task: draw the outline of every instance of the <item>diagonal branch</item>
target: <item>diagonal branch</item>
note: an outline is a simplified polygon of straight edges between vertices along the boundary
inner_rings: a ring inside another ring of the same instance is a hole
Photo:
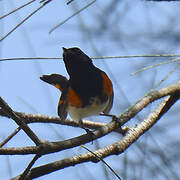
[[[46,1],[40,6],[32,12],[19,23],[12,29],[8,32],[2,37],[0,38],[0,42],[6,38],[13,32],[21,25],[26,21],[37,12],[52,0],[48,0]]]
[[[81,12],[86,9],[94,3],[97,1],[95,0],[91,0],[93,1],[87,4],[87,5],[83,7],[79,10],[64,20],[58,24],[49,31],[49,35],[50,34],[56,29],[62,25],[70,19],[75,16]],[[69,1],[68,5],[70,3]]]
[[[14,133],[12,133],[4,140],[0,143],[0,147],[3,147],[8,141],[12,139],[12,137],[13,137],[19,132],[21,128],[20,127],[16,128],[13,132]]]
[[[11,11],[1,16],[0,15],[0,20],[10,15],[11,14],[12,14],[17,11],[32,3],[37,0],[32,0],[26,3]]]
[[[98,156],[92,151],[86,147],[82,145],[81,147],[82,147],[91,153],[95,156],[96,156],[96,158],[104,163],[112,172],[119,180],[121,180],[120,176],[112,169],[110,165],[103,160],[104,159],[99,158],[99,156]]]
[[[43,142],[41,147],[34,147],[14,148],[0,148],[0,154],[35,154],[40,151],[41,151],[42,154],[46,154],[60,151],[78,146],[86,143],[91,142],[92,138],[90,135],[86,134],[80,136],[63,141],[51,142]],[[122,114],[120,115],[118,119],[121,124],[122,125],[126,123],[127,121],[133,117],[140,111],[150,103],[156,100],[165,96],[172,95],[175,97],[170,99],[174,101],[169,101],[169,107],[166,107],[166,109],[164,109],[164,113],[168,110],[175,101],[179,98],[180,86],[180,81],[177,82],[177,83],[170,85],[167,87],[157,91],[154,91],[145,96],[141,99],[135,104],[133,105],[127,110]],[[119,124],[115,121],[111,121],[111,122],[103,126],[99,129],[94,132],[93,134],[94,134],[93,138],[94,140],[106,135],[107,134],[115,130],[115,129],[119,128]]]
[[[139,100],[133,105],[131,106],[123,113],[118,117],[121,121],[121,125],[124,125],[130,118],[128,117],[133,117],[149,104],[154,101],[169,95],[174,95],[178,96],[180,92],[180,81],[178,81],[178,82],[168,86],[159,90],[152,91],[143,97]]]
[[[34,157],[31,161],[28,166],[20,176],[18,179],[19,180],[24,180],[26,177],[28,173],[34,164],[38,159],[38,157],[39,159],[41,155],[38,154],[34,156]]]
[[[131,118],[135,116],[138,113],[150,103],[161,98],[166,96],[169,95],[180,92],[180,81],[178,81],[178,82],[161,89],[156,91],[152,91],[140,99],[134,104],[129,107],[126,111],[119,116],[119,119],[121,119],[121,123],[124,124]],[[53,123],[57,124],[73,126],[74,127],[78,127],[78,126],[77,122],[76,122],[71,119],[66,119],[65,121],[61,121],[60,118],[56,117],[40,115],[39,114],[35,115],[24,113],[18,112],[14,112],[21,118],[26,120],[26,123]],[[94,122],[90,121],[83,120],[83,123],[85,127],[95,129],[99,128],[105,125],[105,123]],[[10,118],[9,116],[2,111],[2,109],[0,109],[0,115],[6,117]]]
[[[95,163],[101,161],[98,159],[101,159],[111,155],[117,155],[124,152],[127,148],[154,125],[160,118],[163,114],[167,112],[176,101],[180,98],[179,93],[171,96],[169,96],[163,100],[153,112],[149,114],[149,116],[145,119],[138,125],[136,127],[130,128],[127,134],[121,140],[117,142],[107,146],[101,149],[97,150],[92,153],[87,153],[75,156],[70,158],[66,158],[61,160],[50,163],[37,167],[33,168],[29,173],[27,179],[29,178],[31,179],[39,177],[67,167],[74,166],[81,163],[88,162],[93,162]],[[17,178],[15,176],[14,180]],[[97,156],[93,155],[96,154]]]
[[[2,110],[2,112],[3,110],[6,115],[7,113],[7,116],[11,117],[16,123],[17,124],[21,127],[24,131],[31,139],[36,145],[40,145],[41,143],[41,141],[39,139],[34,133],[27,125],[24,121],[22,121],[20,117],[12,110],[4,100],[0,97],[0,106]]]
[[[41,155],[46,154],[57,152],[68,149],[76,147],[81,145],[92,141],[92,135],[90,134],[86,134],[66,140],[62,141],[50,142],[45,141],[41,142],[41,145],[35,147],[33,146],[21,148],[0,148],[0,155],[7,154],[5,155],[9,154],[13,155],[14,154],[35,154],[40,153]],[[116,121],[112,121],[98,130],[97,130],[93,132],[93,140],[97,139],[111,132],[115,129],[119,127],[119,123],[115,122]]]

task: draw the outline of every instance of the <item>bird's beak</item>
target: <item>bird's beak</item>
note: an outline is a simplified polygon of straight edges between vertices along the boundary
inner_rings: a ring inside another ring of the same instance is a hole
[[[63,52],[67,51],[67,48],[63,47],[62,46]]]

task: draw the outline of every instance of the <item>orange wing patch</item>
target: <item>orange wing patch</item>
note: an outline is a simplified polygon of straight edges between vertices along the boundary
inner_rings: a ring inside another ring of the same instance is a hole
[[[69,88],[67,95],[68,101],[70,106],[71,105],[77,107],[82,107],[82,103],[80,99],[77,95],[72,88]]]
[[[111,81],[105,73],[103,71],[102,75],[104,82],[104,92],[108,95],[112,95],[113,91],[112,82]]]

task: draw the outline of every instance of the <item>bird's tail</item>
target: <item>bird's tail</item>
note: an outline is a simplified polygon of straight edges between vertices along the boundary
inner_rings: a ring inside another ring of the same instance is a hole
[[[62,92],[63,91],[68,87],[69,83],[66,77],[63,76],[58,74],[52,74],[48,75],[44,75],[40,77],[41,80],[54,86]]]

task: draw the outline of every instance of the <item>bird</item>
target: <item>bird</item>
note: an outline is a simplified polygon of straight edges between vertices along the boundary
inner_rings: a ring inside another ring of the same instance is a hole
[[[69,80],[64,76],[57,74],[44,75],[40,77],[41,80],[54,86],[61,91],[61,95],[59,100],[57,113],[61,120],[65,120],[68,113],[72,119],[78,123],[80,127],[86,130],[86,132],[90,132],[88,129],[84,128],[83,123],[83,118],[91,116],[98,115],[101,113],[108,114],[112,108],[114,95],[113,86],[112,82],[106,73],[94,65],[91,58],[84,53],[81,49],[77,47],[73,47],[69,48],[62,47],[63,51],[63,59],[67,72],[69,76]]]

